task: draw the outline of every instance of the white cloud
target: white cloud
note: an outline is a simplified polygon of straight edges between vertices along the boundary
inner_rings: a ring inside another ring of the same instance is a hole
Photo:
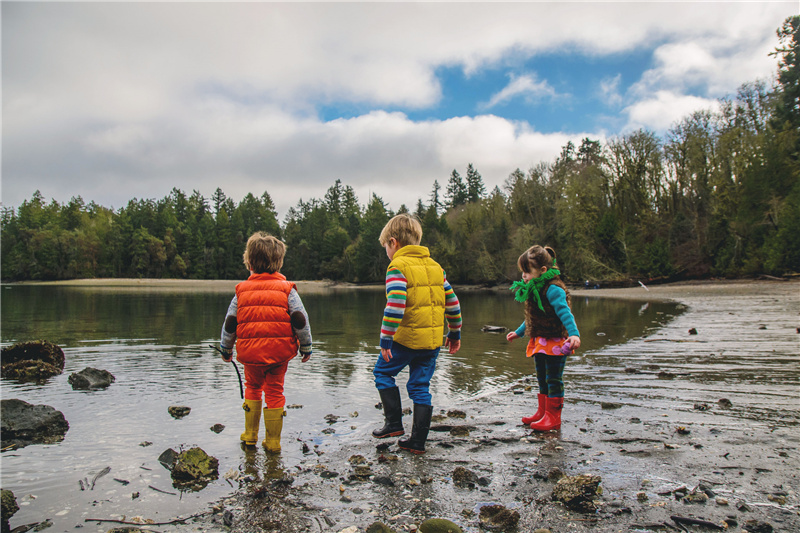
[[[548,97],[552,98],[556,96],[555,90],[548,84],[546,80],[538,81],[535,74],[526,74],[528,75],[516,76],[512,75],[509,84],[500,91],[492,96],[489,101],[481,106],[484,109],[491,109],[499,104],[504,103],[521,96],[529,103]]]
[[[774,31],[786,16],[797,13],[795,2],[721,3],[340,3],[194,2],[184,3],[2,2],[3,87],[2,192],[5,204],[17,205],[37,190],[62,202],[77,194],[104,205],[120,206],[133,197],[162,197],[173,187],[211,194],[217,185],[238,200],[246,193],[268,190],[282,210],[301,198],[320,197],[337,177],[355,187],[363,202],[374,191],[395,206],[426,198],[434,178],[444,182],[452,169],[474,163],[490,187],[503,182],[512,169],[552,160],[566,141],[599,136],[592,133],[538,134],[535,126],[489,115],[414,122],[403,113],[357,111],[384,107],[408,111],[433,109],[444,95],[436,74],[440,67],[461,68],[468,76],[501,67],[516,58],[554,52],[595,57],[658,46],[651,71],[626,96],[629,125],[657,126],[774,70],[774,60],[765,56],[774,44]],[[555,94],[552,86],[531,76],[519,76],[488,103],[495,106],[511,97]],[[325,122],[317,116],[318,108],[333,103],[353,106],[356,117]],[[605,89],[610,98],[616,94],[613,78]]]
[[[57,172],[37,179],[35,183],[14,180],[4,184],[4,190],[28,199],[36,187],[47,197],[61,196],[60,191],[68,190],[68,196],[81,195],[88,200],[100,195],[117,208],[132,198],[159,198],[167,195],[174,186],[187,192],[197,189],[207,197],[218,187],[237,202],[247,193],[269,192],[282,215],[300,199],[321,198],[337,178],[354,187],[362,203],[368,202],[370,193],[378,194],[396,210],[402,203],[413,207],[419,197],[426,201],[434,180],[444,183],[454,167],[463,173],[470,162],[481,172],[488,190],[502,183],[517,166],[525,170],[541,161],[550,161],[568,140],[576,142],[586,133],[543,135],[526,126],[492,115],[414,122],[402,113],[373,112],[357,117],[324,122],[314,118],[299,119],[271,106],[254,111],[251,107],[201,103],[203,128],[197,118],[180,123],[169,119],[170,128],[158,122],[140,123],[127,129],[112,125],[109,129],[73,132],[78,143],[72,145],[77,162],[70,172],[95,178],[66,183],[65,175]],[[49,159],[63,159],[66,154],[40,147],[36,153],[46,152]]]
[[[718,100],[678,94],[667,91],[659,91],[651,97],[639,101],[624,109],[629,121],[623,130],[628,131],[642,128],[662,132],[666,131],[681,119],[696,111],[705,110],[715,111],[719,109],[719,104]]]

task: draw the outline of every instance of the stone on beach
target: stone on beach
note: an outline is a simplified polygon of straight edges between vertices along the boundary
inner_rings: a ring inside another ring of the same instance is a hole
[[[18,399],[5,399],[0,402],[0,416],[2,420],[0,434],[3,448],[13,445],[21,447],[31,444],[50,444],[62,441],[69,428],[69,424],[62,413],[50,406],[44,405],[33,405]]]
[[[561,501],[568,509],[585,513],[593,513],[598,509],[595,500],[598,494],[598,490],[601,480],[600,476],[588,474],[565,477],[559,480],[553,490],[552,499],[556,501]]]
[[[111,383],[115,382],[115,377],[109,371],[88,367],[78,372],[71,374],[68,379],[68,383],[72,386],[73,390],[91,390],[107,388]]]
[[[18,343],[11,346],[2,348],[0,372],[4,378],[13,379],[24,382],[42,382],[51,377],[62,373],[65,363],[65,357],[61,348],[52,342],[41,340],[28,342]]]
[[[11,491],[3,488],[0,492],[0,507],[1,511],[0,520],[0,527],[3,532],[10,530],[9,523],[10,519],[19,509],[14,493]]]
[[[218,460],[214,457],[210,456],[199,447],[193,447],[178,454],[171,472],[175,486],[188,486],[191,488],[202,488],[210,481],[218,478]]]
[[[185,406],[169,406],[168,409],[169,414],[174,418],[177,419],[183,418],[189,414],[192,408]]]

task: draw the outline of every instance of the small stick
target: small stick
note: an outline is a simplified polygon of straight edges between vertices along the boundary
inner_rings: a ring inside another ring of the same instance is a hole
[[[176,495],[178,494],[159,489],[151,485],[148,485],[148,487],[158,492],[170,495]]]
[[[685,524],[702,526],[717,530],[721,530],[725,529],[721,526],[712,522],[692,518],[676,516],[669,517],[674,521],[680,525]]]
[[[111,468],[107,466],[93,477],[91,485],[91,490],[93,490],[96,482],[99,478],[107,474],[111,471]]]
[[[645,339],[644,342],[685,342],[704,343],[708,341],[697,340],[679,339]]]

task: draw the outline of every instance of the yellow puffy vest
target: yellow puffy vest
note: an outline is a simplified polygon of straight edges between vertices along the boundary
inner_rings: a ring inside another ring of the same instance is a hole
[[[431,258],[427,247],[415,245],[406,245],[397,250],[389,266],[399,269],[407,279],[407,293],[406,306],[403,318],[394,336],[394,341],[412,349],[429,350],[442,346],[444,332],[445,310],[444,274],[441,266]]]

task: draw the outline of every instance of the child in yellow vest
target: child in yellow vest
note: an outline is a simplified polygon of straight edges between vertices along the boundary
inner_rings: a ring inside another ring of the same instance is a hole
[[[391,219],[382,230],[379,240],[391,262],[387,270],[386,279],[387,304],[384,311],[380,339],[381,352],[373,371],[383,406],[385,419],[385,426],[372,432],[375,438],[385,438],[403,435],[402,410],[399,390],[394,379],[405,367],[409,367],[408,394],[414,405],[411,437],[399,438],[398,447],[417,454],[425,453],[425,444],[430,427],[432,408],[429,387],[444,334],[445,316],[450,327],[445,344],[451,355],[460,349],[461,312],[458,300],[441,266],[430,257],[428,248],[419,245],[422,235],[422,228],[418,220],[409,214],[400,214]]]

